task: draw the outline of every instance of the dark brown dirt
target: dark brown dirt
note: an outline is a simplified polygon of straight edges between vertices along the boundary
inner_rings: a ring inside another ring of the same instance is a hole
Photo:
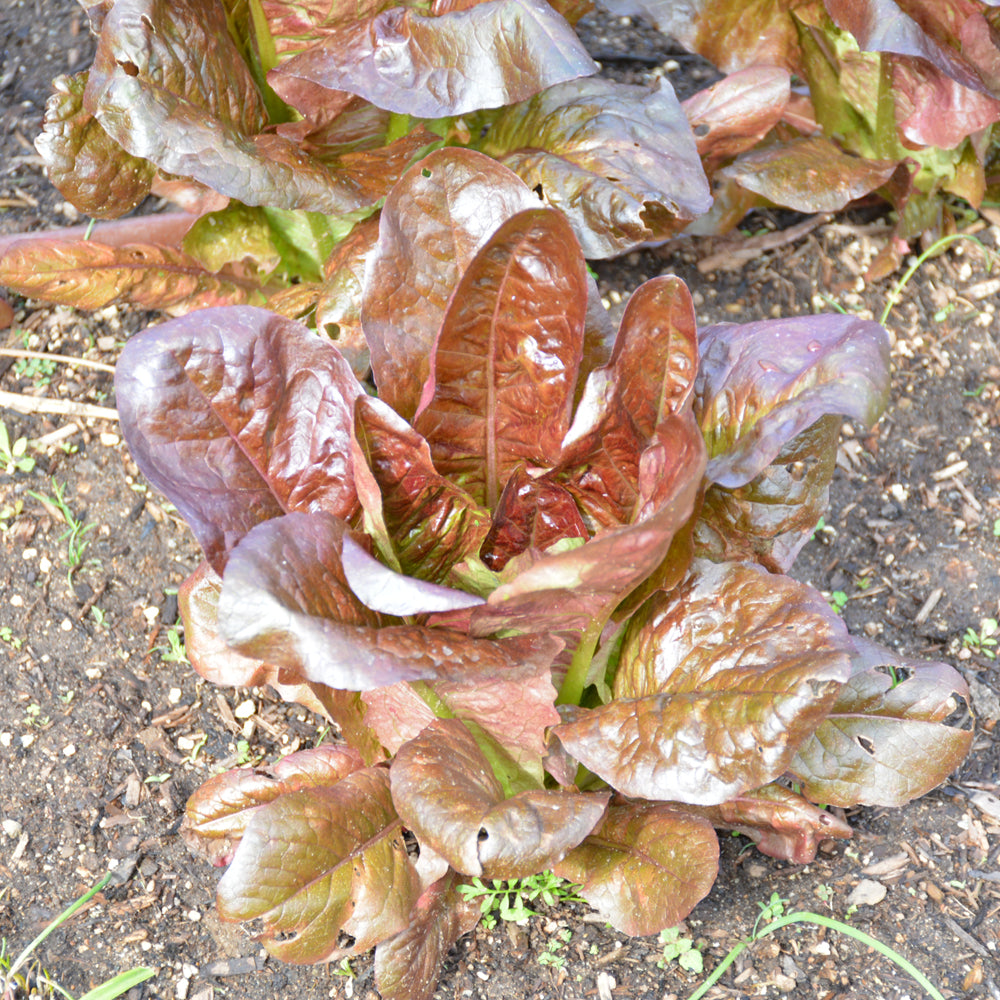
[[[168,659],[178,583],[198,562],[196,545],[164,501],[143,485],[110,420],[32,417],[2,411],[10,436],[37,439],[76,423],[77,431],[35,453],[35,469],[0,476],[0,759],[0,934],[14,952],[110,867],[123,880],[47,941],[39,954],[50,974],[76,995],[123,968],[149,963],[159,974],[130,998],[374,997],[370,959],[352,962],[357,979],[271,962],[241,930],[221,923],[212,907],[216,873],[190,855],[176,834],[186,797],[208,775],[247,756],[268,756],[318,740],[322,722],[262,691],[220,690],[205,684],[186,663]],[[967,243],[922,267],[887,321],[895,340],[892,409],[873,433],[847,426],[826,526],[800,556],[795,575],[842,599],[849,626],[910,654],[952,661],[970,681],[978,717],[974,753],[948,784],[903,810],[853,810],[854,841],[834,845],[802,868],[764,858],[738,838],[724,838],[720,881],[685,924],[710,970],[753,925],[761,904],[776,892],[799,908],[843,918],[862,879],[883,899],[859,903],[849,922],[903,953],[948,996],[1000,998],[1000,815],[995,795],[1000,794],[1000,669],[988,646],[969,644],[967,631],[1000,614],[1000,331],[993,305],[1000,287],[980,252]],[[437,998],[666,1000],[688,997],[702,979],[667,964],[655,939],[628,940],[568,904],[519,925],[476,930],[454,950]],[[702,321],[744,320],[835,307],[879,317],[891,284],[867,288],[860,276],[878,243],[878,211],[839,220],[731,270],[698,271],[697,261],[728,251],[725,241],[688,241],[597,267],[612,310],[646,277],[674,270],[690,282]],[[0,233],[77,222],[45,181],[31,145],[53,75],[87,65],[93,50],[82,13],[70,0],[8,0],[0,25]],[[920,997],[922,990],[882,956],[834,932],[799,924],[747,950],[709,997],[789,996],[809,1000]],[[124,340],[150,318],[111,308],[95,316],[16,301],[16,318],[0,344],[114,363]],[[672,58],[679,68],[660,71],[689,83],[692,66],[648,30],[609,19],[595,21],[588,42],[617,77],[640,83]],[[0,357],[0,389],[113,406],[111,375],[61,363],[38,365]],[[59,492],[85,530],[79,564],[71,565],[68,530],[50,499]],[[747,224],[753,231],[787,226],[788,216],[762,214]],[[996,247],[1000,228],[970,215],[982,241]]]

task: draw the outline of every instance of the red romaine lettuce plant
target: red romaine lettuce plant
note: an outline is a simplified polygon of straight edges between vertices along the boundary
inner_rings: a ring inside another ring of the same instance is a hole
[[[620,931],[643,936],[677,924],[708,891],[717,874],[716,826],[745,832],[768,854],[807,862],[822,838],[850,836],[849,826],[817,804],[902,803],[938,784],[969,750],[971,731],[953,720],[966,689],[945,664],[916,664],[850,636],[820,594],[782,574],[813,527],[826,494],[841,416],[872,424],[887,401],[889,345],[881,326],[845,314],[697,328],[688,289],[674,276],[655,277],[633,293],[613,341],[597,308],[579,242],[562,213],[533,204],[531,190],[502,167],[477,188],[467,151],[438,151],[406,174],[383,207],[361,310],[378,396],[368,392],[330,341],[283,317],[249,306],[207,309],[150,328],[128,342],[117,367],[116,390],[124,433],[139,467],[185,516],[207,557],[180,592],[189,656],[201,674],[222,685],[272,685],[333,719],[343,741],[211,778],[188,802],[185,837],[224,872],[217,901],[224,918],[254,922],[271,953],[288,961],[317,962],[374,948],[376,982],[384,998],[428,999],[449,945],[476,924],[480,908],[459,890],[469,878],[519,878],[548,868],[581,885],[581,894]]]
[[[995,180],[996,125],[1000,118],[1000,5],[994,0],[733,0],[601,0],[612,9],[641,12],[691,50],[701,54],[730,76],[685,104],[706,162],[717,184],[715,211],[696,225],[703,232],[732,226],[755,204],[777,204],[805,212],[834,211],[865,193],[878,190],[899,212],[894,236],[870,272],[878,277],[897,266],[906,241],[927,231],[937,235],[950,224],[946,196],[955,194],[977,207]],[[792,76],[807,86],[799,91],[790,86]]]
[[[711,199],[688,122],[669,84],[644,89],[588,77],[598,71],[570,25],[590,6],[586,0],[498,0],[422,3],[291,3],[279,0],[82,0],[99,40],[92,68],[55,81],[38,147],[55,187],[84,214],[114,219],[134,208],[152,191],[180,201],[192,211],[163,241],[148,236],[144,220],[106,240],[100,227],[88,239],[57,236],[0,246],[0,284],[26,295],[93,309],[117,301],[178,312],[222,304],[262,304],[321,329],[334,325],[353,350],[360,349],[359,281],[377,229],[357,225],[374,214],[408,166],[437,145],[462,146],[486,151],[528,181],[537,202],[564,210],[589,258],[613,256],[650,241],[662,241],[709,208]]]

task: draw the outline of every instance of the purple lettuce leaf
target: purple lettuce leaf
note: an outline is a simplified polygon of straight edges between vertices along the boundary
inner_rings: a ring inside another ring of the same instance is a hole
[[[98,218],[116,218],[132,210],[144,199],[151,189],[155,168],[152,163],[129,155],[107,135],[90,113],[83,108],[83,95],[87,80],[87,73],[72,76],[59,76],[52,84],[54,92],[47,102],[42,133],[36,140],[36,147],[45,163],[46,175],[53,185],[83,213]]]
[[[801,864],[808,864],[815,860],[817,848],[824,839],[849,839],[852,835],[851,827],[830,812],[820,808],[784,786],[772,783],[715,806],[689,806],[690,811],[708,820],[715,828],[735,831],[751,839],[764,855]]]
[[[966,683],[954,669],[942,663],[914,661],[858,637],[851,637],[856,649],[852,664],[852,676],[843,687],[828,716],[799,750],[789,769],[802,780],[805,794],[815,801],[841,806],[866,805],[900,806],[928,792],[946,779],[968,754],[974,736],[967,714],[959,715],[968,695]]]
[[[461,937],[474,929],[481,916],[481,907],[476,899],[466,899],[458,890],[460,880],[454,872],[449,873],[423,891],[411,913],[407,927],[396,936],[377,945],[375,953],[375,983],[382,1000],[431,1000],[436,990],[441,966],[451,946]]]
[[[290,511],[325,511],[339,517],[349,517],[358,506],[349,464],[354,399],[364,391],[337,350],[299,325],[257,308],[207,309],[150,329],[127,342],[117,369],[116,392],[123,432],[133,457],[146,478],[174,502],[217,571],[223,568],[228,550],[256,524]]]
[[[359,954],[402,931],[420,894],[419,878],[408,857],[401,823],[391,801],[388,772],[383,768],[368,768],[352,772],[333,784],[285,794],[256,810],[245,830],[230,867],[219,882],[217,900],[219,913],[225,920],[263,920],[262,942],[278,960],[300,963],[326,962],[346,954]],[[355,938],[352,949],[337,946],[340,933]]]
[[[421,579],[442,583],[462,584],[461,566],[476,558],[490,525],[490,513],[474,501],[470,495],[436,471],[426,440],[380,400],[362,395],[355,404],[355,438],[361,455],[377,486],[377,490],[359,489],[359,495],[367,517],[384,529],[387,543],[403,572]],[[358,472],[359,484],[365,474]]]
[[[598,69],[567,22],[542,0],[491,0],[467,8],[429,17],[412,8],[393,7],[368,17],[352,16],[324,32],[319,42],[282,63],[270,76],[301,77],[328,88],[357,94],[383,109],[427,119],[461,115],[483,108],[494,108],[526,100],[547,87],[594,73]]]
[[[577,793],[536,789],[523,791],[507,799],[485,756],[464,723],[453,719],[439,719],[430,724],[420,735],[400,748],[390,769],[393,801],[404,824],[462,874],[492,878],[521,878],[552,866],[586,837],[603,816],[610,793]]]
[[[586,540],[590,537],[573,496],[549,475],[532,477],[523,466],[518,466],[508,480],[494,510],[492,524],[480,550],[480,556],[489,569],[499,573],[510,559],[526,551],[539,554],[552,545],[572,539]]]
[[[393,5],[396,0],[365,0],[361,3],[345,4],[328,0],[297,0],[293,3],[283,0],[260,0],[261,10],[266,19],[269,33],[279,62],[307,49],[327,32],[344,22],[356,19],[367,19]]]
[[[721,324],[700,329],[701,364],[696,386],[695,412],[708,445],[709,460],[706,476],[709,481],[730,488],[748,483],[772,463],[785,444],[820,418],[834,413],[873,425],[887,404],[889,387],[888,334],[879,324],[843,314],[759,321],[743,325]]]
[[[507,628],[525,632],[582,631],[596,639],[614,608],[664,560],[674,537],[690,518],[700,486],[704,467],[704,443],[694,421],[673,417],[664,422],[664,436],[670,443],[659,471],[656,502],[645,517],[626,527],[604,532],[581,546],[565,551],[546,554],[491,593],[486,604],[473,609],[471,619],[473,633],[486,635]]]
[[[661,80],[655,89],[627,86],[600,78],[553,86],[532,99],[489,116],[489,131],[474,145],[512,168],[547,204],[566,213],[588,259],[617,256],[642,245],[667,239],[711,207],[711,195],[688,122],[669,84]]]
[[[361,697],[367,707],[365,722],[376,733],[382,745],[393,755],[406,742],[415,738],[437,717],[452,717],[481,731],[501,745],[512,760],[525,771],[538,770],[537,765],[547,751],[546,729],[559,723],[559,715],[554,706],[556,693],[548,667],[541,667],[535,675],[515,679],[487,678],[475,684],[438,681],[427,684],[397,684],[363,693]]]
[[[698,152],[710,177],[719,162],[752,148],[780,121],[790,98],[790,73],[780,66],[756,65],[733,73],[684,101],[682,105],[695,137]]]
[[[436,469],[492,510],[510,474],[521,462],[543,467],[555,465],[569,424],[583,344],[587,296],[586,267],[578,244],[564,216],[549,209],[539,208],[519,213],[502,224],[472,260],[456,288],[441,327],[431,361],[431,372],[413,425],[428,441]],[[543,298],[536,293],[540,282],[546,287]]]
[[[772,463],[746,485],[729,489],[714,484],[708,488],[695,529],[697,555],[717,562],[755,560],[773,572],[787,572],[804,544],[812,537],[818,520],[828,507],[829,487],[834,470],[842,420],[833,414],[820,419],[785,445]]]
[[[826,717],[850,671],[850,640],[842,623],[819,593],[786,577],[773,576],[751,565],[698,562],[685,582],[673,592],[656,594],[630,619],[615,675],[614,700],[554,729],[555,734],[574,758],[622,793],[633,797],[713,806],[776,779],[786,771],[797,749]]]
[[[690,294],[681,279],[664,275],[643,283],[629,299],[608,364],[591,372],[571,427],[564,439],[556,476],[574,494],[582,510],[600,527],[612,527],[631,522],[637,511],[640,455],[654,437],[656,428],[668,415],[680,413],[689,403],[698,366],[698,347],[695,314]]]
[[[580,885],[579,894],[621,933],[638,936],[650,935],[678,924],[710,890],[718,873],[718,840],[708,820],[668,805],[651,803],[632,803],[610,806],[602,825],[552,869],[558,876]]]
[[[550,663],[562,644],[550,636],[524,637],[495,641],[474,639],[458,631],[387,623],[353,596],[341,565],[341,548],[346,526],[333,516],[318,514],[291,514],[263,522],[245,536],[229,557],[219,604],[219,628],[225,641],[242,653],[273,663],[298,678],[341,690],[368,690],[407,680],[447,679],[472,681],[486,677],[531,675]]]
[[[206,269],[200,261],[174,247],[135,243],[113,246],[94,240],[76,240],[27,238],[14,243],[0,255],[0,284],[23,295],[87,310],[96,310],[114,303],[126,303],[145,309],[160,309],[179,314],[209,307],[263,302],[263,294],[259,283],[229,268],[216,273]]]
[[[838,211],[851,202],[883,186],[893,174],[897,166],[896,160],[867,159],[845,153],[830,139],[824,136],[808,136],[775,143],[740,154],[735,161],[718,172],[718,178],[732,181],[778,205],[805,213]]]
[[[453,291],[474,256],[502,222],[522,210],[537,207],[537,198],[513,172],[479,153],[464,149],[443,149],[429,155],[408,170],[387,197],[381,213],[379,238],[371,259],[362,298],[362,324],[370,346],[373,374],[381,398],[406,420],[413,418],[430,370],[432,350]]]
[[[325,745],[291,754],[264,768],[240,768],[217,774],[200,786],[187,802],[181,833],[188,846],[219,866],[228,865],[252,817],[262,806],[288,793],[313,787],[329,786],[364,766],[361,756],[352,748],[341,745]]]
[[[361,545],[346,533],[341,542],[341,563],[346,581],[352,592],[371,610],[399,617],[445,612],[473,607],[484,603],[481,597],[396,572],[377,560]]]

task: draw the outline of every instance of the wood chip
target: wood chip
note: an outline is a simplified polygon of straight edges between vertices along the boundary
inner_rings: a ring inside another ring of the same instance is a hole
[[[879,877],[895,874],[906,868],[909,862],[909,857],[904,851],[868,865],[863,870],[863,874]]]
[[[68,400],[45,397],[35,397],[0,391],[0,406],[25,414],[46,413],[85,418],[103,419],[117,421],[118,415],[116,410],[109,408],[86,403],[78,403]]]
[[[888,890],[882,883],[871,879],[862,879],[854,888],[848,896],[848,905],[874,905],[882,901],[887,894]]]
[[[943,468],[931,473],[931,479],[938,483],[952,478],[964,471],[968,468],[968,461],[964,460],[960,460],[949,465]]]
[[[925,623],[940,601],[941,598],[944,594],[944,588],[938,587],[933,590],[927,597],[914,619],[914,623],[921,625]]]

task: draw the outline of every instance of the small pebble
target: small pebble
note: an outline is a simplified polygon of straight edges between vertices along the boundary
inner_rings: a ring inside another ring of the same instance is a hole
[[[64,618],[60,624],[60,629],[65,632],[69,632],[73,630],[73,625],[72,621],[68,618]]]
[[[75,755],[77,751],[76,745],[71,743],[65,746],[62,751],[63,755],[67,757],[70,757]]]
[[[233,714],[237,719],[246,719],[255,714],[256,710],[255,703],[250,699],[246,699],[235,707]]]
[[[888,891],[885,885],[877,881],[869,879],[862,879],[854,888],[848,896],[848,905],[874,905],[882,901],[886,896]]]
[[[18,821],[10,819],[5,819],[0,824],[5,834],[12,839],[16,839],[22,834],[23,830],[22,826]]]
[[[120,439],[117,434],[109,432],[102,432],[99,436],[100,443],[106,447],[115,447],[120,443]]]

